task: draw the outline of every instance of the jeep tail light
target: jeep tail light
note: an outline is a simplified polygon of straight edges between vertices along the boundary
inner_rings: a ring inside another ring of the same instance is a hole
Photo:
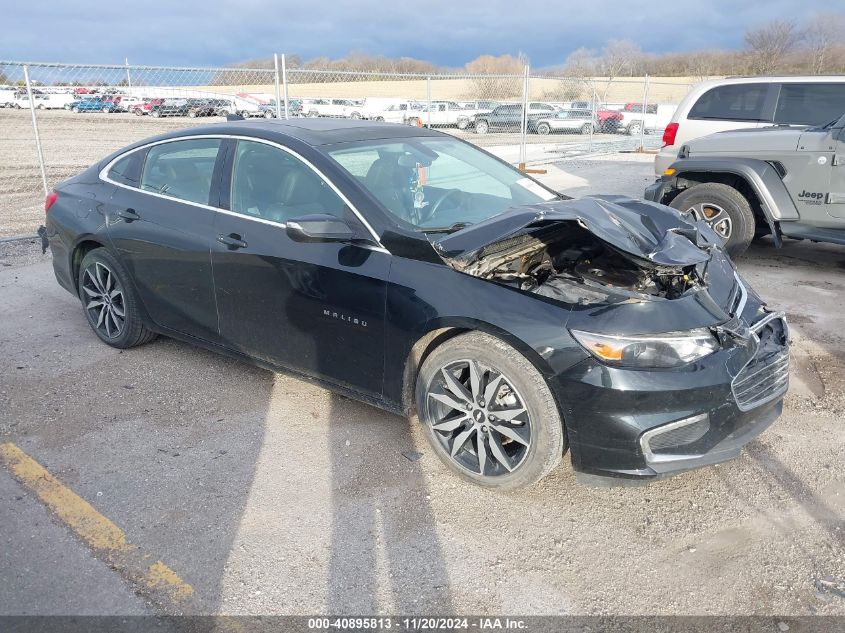
[[[665,147],[674,145],[679,126],[678,122],[673,122],[668,124],[664,131],[662,139]]]
[[[58,199],[58,195],[55,191],[51,191],[46,197],[44,206],[45,210],[46,214],[49,210]]]

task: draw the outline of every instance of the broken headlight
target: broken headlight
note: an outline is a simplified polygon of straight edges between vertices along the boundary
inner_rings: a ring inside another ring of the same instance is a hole
[[[672,368],[703,358],[719,349],[721,345],[708,329],[701,328],[687,331],[638,336],[616,336],[575,330],[571,330],[572,335],[587,351],[599,360],[610,365],[641,368]]]

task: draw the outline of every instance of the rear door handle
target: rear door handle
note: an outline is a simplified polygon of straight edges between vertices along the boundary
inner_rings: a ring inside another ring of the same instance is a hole
[[[240,235],[232,233],[228,235],[219,234],[217,240],[217,241],[228,246],[229,250],[234,250],[248,247],[248,243],[242,240]]]
[[[131,222],[136,220],[140,220],[140,216],[136,213],[134,209],[128,208],[117,212],[117,215],[122,218],[127,222]]]

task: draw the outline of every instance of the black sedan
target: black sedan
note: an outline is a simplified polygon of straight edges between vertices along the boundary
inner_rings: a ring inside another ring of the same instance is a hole
[[[79,298],[93,332],[108,345],[128,349],[162,334],[257,363],[315,378],[333,389],[396,412],[419,417],[434,451],[454,472],[485,487],[514,488],[535,482],[549,473],[569,449],[578,476],[647,479],[729,459],[778,417],[788,382],[787,325],[782,315],[769,311],[737,273],[716,234],[663,205],[610,196],[569,200],[473,145],[438,132],[405,126],[334,119],[230,121],[164,135],[129,146],[56,187],[47,200],[47,226],[57,280]]]

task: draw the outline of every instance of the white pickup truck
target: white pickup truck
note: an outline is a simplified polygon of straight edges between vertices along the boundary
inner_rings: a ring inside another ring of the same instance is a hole
[[[643,103],[627,103],[619,112],[622,116],[622,120],[619,125],[619,131],[634,136],[639,135],[644,128],[646,133],[661,132],[666,128],[677,106],[673,104],[647,104],[645,114],[643,114]]]
[[[409,113],[406,122],[413,125],[418,121],[425,125],[445,127],[457,127],[465,130],[474,115],[482,110],[465,108],[455,102],[449,101],[433,101],[429,107],[427,103],[422,103],[420,112]]]
[[[309,99],[303,100],[303,107],[302,111],[303,115],[310,117],[335,117],[354,118],[358,119],[362,118],[362,103],[347,99],[320,99]]]

